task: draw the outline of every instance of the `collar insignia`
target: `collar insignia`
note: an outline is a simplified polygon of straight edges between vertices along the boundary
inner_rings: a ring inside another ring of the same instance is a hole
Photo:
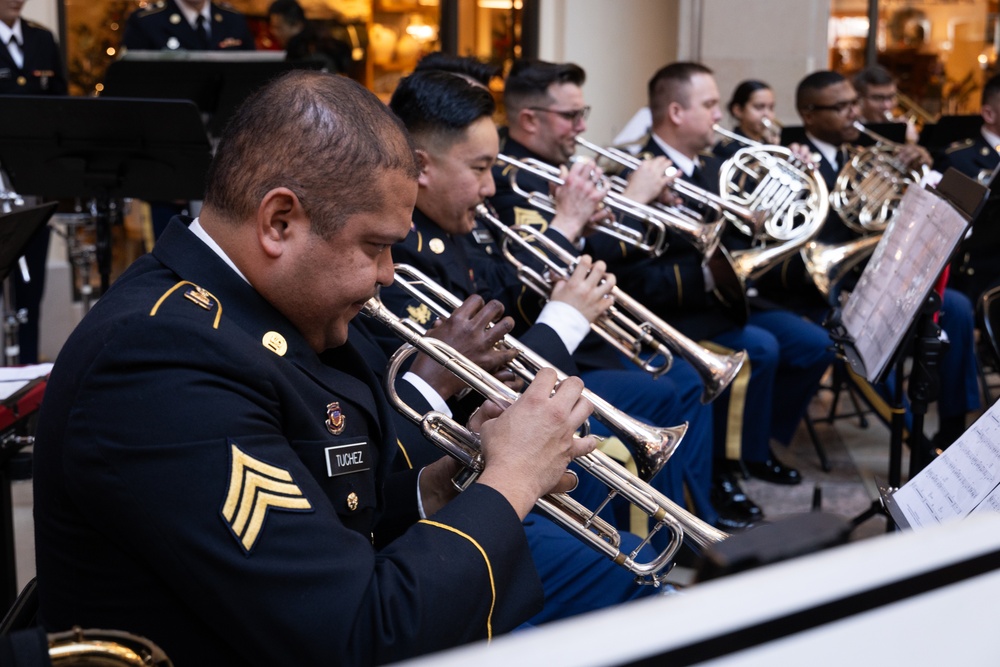
[[[247,554],[252,551],[259,537],[270,509],[299,512],[312,511],[312,506],[288,471],[255,459],[238,448],[236,444],[230,441],[231,453],[229,484],[221,514],[233,535]]]
[[[184,293],[184,297],[206,310],[210,310],[214,307],[214,303],[209,292],[200,286],[193,286]]]
[[[335,436],[340,435],[344,431],[346,423],[346,417],[341,409],[339,402],[333,401],[326,406],[326,411],[327,417],[325,424],[328,431]]]
[[[262,343],[264,347],[270,350],[279,356],[284,356],[287,351],[288,347],[286,339],[279,333],[275,331],[269,331],[262,337]]]
[[[171,24],[176,25],[180,23],[181,19],[180,15],[175,13],[175,14],[170,15],[169,20]]]

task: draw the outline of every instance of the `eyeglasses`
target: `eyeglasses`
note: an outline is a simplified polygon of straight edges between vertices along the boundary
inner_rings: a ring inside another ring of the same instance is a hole
[[[897,93],[892,93],[890,94],[870,94],[865,96],[866,98],[874,103],[879,104],[890,102],[895,102],[897,99]]]
[[[832,111],[838,114],[845,114],[849,109],[859,105],[859,98],[853,98],[855,99],[840,102],[830,105],[810,105],[809,109],[817,111]]]
[[[539,107],[529,107],[529,110],[553,113],[562,117],[574,125],[584,120],[588,117],[591,107],[589,106],[585,106],[580,109],[572,111],[568,111]]]

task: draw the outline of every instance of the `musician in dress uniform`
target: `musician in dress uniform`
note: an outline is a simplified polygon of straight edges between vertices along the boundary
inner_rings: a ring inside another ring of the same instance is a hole
[[[853,123],[858,119],[859,98],[851,83],[837,72],[819,71],[805,77],[797,87],[796,105],[802,120],[809,151],[820,156],[819,169],[831,192],[849,157],[844,147],[856,143],[860,133]],[[943,290],[940,324],[950,344],[939,362],[941,384],[938,405],[940,428],[935,440],[942,446],[949,444],[964,431],[967,412],[978,409],[980,404],[974,348],[974,318],[971,302],[957,290],[947,288]],[[800,256],[796,254],[767,276],[773,281],[761,286],[776,300],[783,299],[782,303],[819,321],[826,314],[829,304],[820,294],[806,272]],[[848,227],[832,209],[817,238],[821,243],[834,245],[848,243],[857,238],[857,232]],[[877,412],[886,420],[890,419],[890,407],[885,399],[889,394],[885,387],[879,387],[881,395],[871,392],[863,378],[854,378]],[[924,159],[922,152],[909,145],[902,145],[900,159],[907,163],[917,163]],[[838,293],[836,288],[830,297],[835,303]],[[841,282],[848,283],[854,278],[850,276]]]
[[[982,91],[980,115],[983,121],[979,133],[969,138],[952,144],[935,164],[935,169],[943,173],[950,167],[996,190],[997,183],[992,182],[993,173],[1000,162],[1000,75],[995,75],[986,82]],[[1000,255],[1000,235],[996,228],[996,203],[992,198],[973,225],[971,234],[963,243],[953,264],[951,282],[974,302],[986,290],[1000,283],[1000,269],[996,258]]]
[[[20,0],[0,4],[0,95],[67,95],[67,87],[62,56],[51,32],[42,26],[19,16],[25,3]],[[38,362],[38,347],[41,304],[44,289],[50,232],[47,226],[38,230],[32,237],[25,251],[30,280],[25,283],[20,271],[13,271],[14,297],[15,307],[27,309],[27,320],[17,329],[20,349],[19,360],[22,364]]]
[[[741,529],[764,517],[760,509],[736,489],[724,496],[713,495],[712,472],[712,430],[710,406],[700,405],[702,382],[690,365],[678,358],[668,374],[656,380],[617,353],[593,333],[585,339],[573,356],[589,385],[598,378],[608,384],[597,391],[629,413],[630,406],[657,405],[649,399],[668,400],[656,386],[665,379],[672,381],[684,417],[692,426],[675,462],[668,464],[668,472],[681,478],[670,486],[685,485],[697,515],[728,530]],[[519,160],[531,158],[553,166],[564,165],[575,152],[577,136],[585,132],[587,110],[583,95],[584,71],[575,64],[524,60],[515,62],[505,83],[504,100],[508,116],[507,134],[501,153]],[[609,215],[607,210],[584,206],[584,199],[574,194],[589,172],[600,182],[601,171],[591,163],[577,161],[564,173],[565,185],[554,192],[555,213],[548,213],[529,204],[511,185],[512,173],[523,191],[548,193],[549,184],[541,177],[498,164],[493,170],[496,194],[490,198],[502,222],[534,227],[569,253],[578,254],[583,250],[601,257],[628,255],[630,262],[638,252],[604,234],[593,234],[591,223]],[[631,178],[625,195],[636,189],[659,194],[666,184],[666,160],[652,160]]]
[[[642,292],[647,304],[674,319],[681,330],[689,329],[694,337],[707,338],[726,347],[748,350],[752,372],[741,425],[736,427],[741,448],[735,448],[731,422],[726,419],[733,390],[715,402],[717,470],[725,465],[720,459],[739,459],[750,475],[778,484],[798,484],[802,479],[798,471],[783,464],[772,451],[771,440],[787,447],[804,415],[821,377],[833,359],[827,331],[789,311],[755,298],[753,284],[748,285],[750,312],[746,326],[734,326],[711,287],[715,276],[702,268],[702,257],[688,244],[675,242],[664,256],[635,264],[620,278]],[[683,173],[683,179],[713,194],[718,194],[720,159],[706,152],[714,140],[713,125],[720,120],[719,95],[712,71],[700,64],[680,62],[662,67],[649,81],[650,106],[653,111],[653,133],[644,150],[651,155],[668,157]],[[733,249],[748,243],[733,230],[728,228],[724,243]],[[662,280],[671,288],[656,293],[648,286]]]
[[[478,481],[457,495],[450,483],[459,466],[449,458],[403,474],[391,475],[397,439],[380,386],[347,337],[349,322],[392,273],[391,244],[406,236],[416,189],[417,168],[405,133],[376,97],[348,78],[297,70],[265,86],[237,111],[219,145],[209,176],[203,214],[188,226],[174,221],[153,251],[132,265],[74,331],[50,375],[35,446],[35,527],[40,621],[47,630],[110,626],[143,635],[160,645],[176,664],[372,664],[389,662],[506,632],[541,609],[541,590],[520,522],[542,494],[569,481],[564,467],[596,443],[572,435],[591,412],[576,378],[555,386],[555,373],[543,371],[505,413],[487,403],[470,426],[481,432],[487,463]],[[350,177],[336,178],[315,164],[350,165]]]
[[[210,2],[206,0],[161,0],[133,13],[127,19],[121,46],[127,49],[146,50],[255,50],[255,41],[244,16],[227,4]]]
[[[752,141],[765,144],[774,144],[778,143],[774,130],[775,110],[775,100],[773,91],[767,83],[753,79],[740,82],[734,90],[726,108],[736,123],[733,132]],[[731,137],[722,137],[711,150],[715,155],[724,161],[728,159],[747,144]]]

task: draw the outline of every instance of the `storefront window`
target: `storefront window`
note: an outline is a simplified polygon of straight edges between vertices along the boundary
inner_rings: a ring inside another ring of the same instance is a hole
[[[998,46],[1000,42],[997,21],[999,0],[878,0],[878,23],[872,31],[869,27],[867,0],[832,0],[829,39],[830,67],[850,77],[866,65],[866,49],[870,33],[874,35],[878,63],[884,66],[895,76],[900,94],[899,113],[929,122],[941,115],[978,114],[980,92],[985,81],[996,71]]]

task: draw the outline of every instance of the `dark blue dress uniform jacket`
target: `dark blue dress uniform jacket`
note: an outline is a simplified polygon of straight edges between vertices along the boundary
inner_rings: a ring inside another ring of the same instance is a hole
[[[35,524],[41,622],[52,632],[76,625],[128,630],[155,640],[177,664],[303,665],[384,663],[510,630],[541,608],[541,591],[520,522],[505,499],[487,486],[475,485],[439,512],[415,525],[379,552],[371,546],[386,518],[416,520],[415,472],[391,479],[406,489],[385,491],[410,502],[388,517],[382,494],[396,447],[387,404],[372,374],[350,343],[317,356],[290,323],[176,220],[149,254],[136,261],[72,334],[56,363],[41,412],[35,452]],[[338,468],[337,452],[361,452],[361,462]]]
[[[197,34],[178,7],[175,0],[162,0],[144,9],[138,10],[130,15],[126,23],[122,44],[126,49],[143,50],[181,49],[186,50],[206,50],[199,40]],[[211,3],[211,21],[208,50],[255,50],[255,41],[244,16],[225,4]],[[176,39],[176,47],[170,43],[171,38]]]
[[[67,83],[65,78],[62,57],[51,32],[43,27],[30,21],[21,19],[22,36],[24,41],[22,46],[23,66],[18,68],[5,45],[0,42],[0,94],[35,95],[67,95]]]

